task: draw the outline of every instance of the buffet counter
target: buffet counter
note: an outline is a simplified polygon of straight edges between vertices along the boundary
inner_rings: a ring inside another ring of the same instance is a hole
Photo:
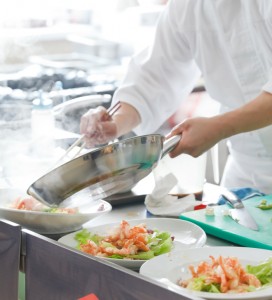
[[[4,298],[9,300],[18,299],[18,286],[19,270],[24,273],[25,281],[25,299],[30,300],[52,300],[56,299],[60,300],[79,299],[89,295],[90,299],[95,296],[99,299],[122,300],[133,299],[137,300],[166,299],[172,300],[193,299],[192,295],[181,295],[174,292],[164,284],[148,278],[134,271],[98,258],[93,257],[72,248],[64,245],[57,241],[62,235],[41,235],[4,220],[0,220],[1,269],[0,276],[1,280],[0,293]],[[112,211],[94,219],[84,225],[85,228],[124,220],[151,218],[154,217],[148,213],[143,203],[130,203],[132,204],[114,206]],[[232,244],[209,235],[204,247],[215,246],[228,246]]]

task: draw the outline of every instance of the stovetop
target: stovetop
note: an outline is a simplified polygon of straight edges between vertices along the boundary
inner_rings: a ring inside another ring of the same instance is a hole
[[[16,73],[4,74],[0,74],[0,105],[3,104],[18,103],[25,104],[30,102],[38,96],[39,90],[41,90],[54,101],[54,106],[68,100],[78,97],[93,94],[113,94],[118,85],[118,80],[111,75],[107,75],[106,68],[104,72],[100,70],[88,70],[90,71],[73,68],[69,68],[57,69],[33,64]]]

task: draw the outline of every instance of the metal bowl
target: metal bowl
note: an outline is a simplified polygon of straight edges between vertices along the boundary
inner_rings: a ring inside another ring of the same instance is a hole
[[[49,206],[59,206],[61,202],[75,193],[87,187],[89,188],[92,200],[101,199],[130,188],[140,181],[140,180],[148,175],[157,164],[161,157],[173,149],[180,139],[180,137],[176,136],[164,142],[164,137],[158,134],[139,136],[130,138],[96,149],[78,157],[54,169],[37,180],[28,188],[27,193]]]

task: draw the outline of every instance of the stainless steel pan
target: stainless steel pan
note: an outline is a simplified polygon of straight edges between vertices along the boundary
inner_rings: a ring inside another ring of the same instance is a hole
[[[31,195],[40,201],[50,206],[58,206],[67,198],[77,192],[85,188],[89,187],[92,199],[101,199],[122,191],[129,189],[149,174],[163,156],[172,150],[180,140],[180,136],[175,136],[168,140],[164,141],[164,136],[157,134],[152,135],[138,136],[130,138],[96,149],[78,157],[54,169],[37,180],[28,188],[27,193]]]

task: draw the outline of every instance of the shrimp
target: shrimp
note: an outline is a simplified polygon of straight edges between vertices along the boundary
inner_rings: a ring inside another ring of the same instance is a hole
[[[103,237],[103,239],[98,242],[97,249],[93,244],[89,244],[85,247],[82,245],[80,249],[85,252],[98,256],[105,256],[103,257],[111,256],[115,254],[117,255],[126,256],[138,254],[139,251],[143,251],[145,252],[150,251],[148,244],[148,237],[150,234],[147,229],[145,224],[140,224],[136,226],[132,227],[130,225],[127,221],[123,220],[118,227],[114,228],[109,236]]]
[[[224,258],[221,256],[217,259],[210,255],[212,261],[210,264],[204,261],[199,264],[196,270],[193,266],[189,266],[189,270],[190,270],[193,278],[179,283],[182,287],[187,287],[194,278],[204,277],[205,284],[219,284],[220,292],[225,293],[237,293],[248,292],[249,286],[253,286],[257,288],[261,286],[260,282],[255,275],[250,274],[245,272],[242,266],[239,262],[237,258],[232,257],[228,257]]]
[[[35,198],[31,197],[27,197],[22,199],[21,197],[18,197],[13,204],[12,207],[13,208],[21,210],[43,210],[41,209],[45,206],[44,205],[37,201]]]
[[[82,251],[89,254],[93,255],[97,255],[99,251],[99,248],[93,241],[89,240],[87,244],[82,244],[79,246],[81,251]]]
[[[49,207],[43,204],[31,196],[27,197],[20,197],[16,198],[14,202],[12,203],[11,208],[17,209],[20,210],[37,211],[40,212],[52,212]],[[78,212],[78,209],[76,208],[55,208],[53,209],[54,211],[53,212],[57,213],[61,213],[74,214]]]
[[[132,255],[136,254],[138,250],[136,245],[134,245],[132,240],[127,240],[127,241],[122,248],[118,249],[119,248],[108,247],[104,247],[106,248],[101,247],[101,251],[109,255],[117,254],[120,255]]]
[[[136,226],[132,228],[131,227],[128,234],[128,238],[131,238],[138,235],[145,234],[145,235],[149,233],[148,232],[145,226],[143,225],[140,226],[139,224],[138,226]]]
[[[221,255],[218,260],[218,262],[221,268],[224,273],[222,276],[221,292],[223,292],[223,293],[228,291],[228,289],[233,289],[239,286],[239,276],[240,274],[239,269],[239,265],[236,265],[231,258],[222,259],[224,258]]]
[[[145,251],[149,251],[150,249],[147,245],[147,236],[145,235],[139,235],[137,236],[133,239],[135,244],[138,248],[140,250]]]
[[[242,276],[242,278],[243,282],[249,285],[251,285],[257,287],[257,288],[261,286],[261,282],[257,279],[255,275],[247,273],[244,273]]]
[[[123,220],[120,225],[119,227],[115,228],[114,229],[112,233],[107,237],[107,241],[111,241],[114,242],[119,240],[123,240],[128,237],[130,227],[128,223],[128,222]]]

